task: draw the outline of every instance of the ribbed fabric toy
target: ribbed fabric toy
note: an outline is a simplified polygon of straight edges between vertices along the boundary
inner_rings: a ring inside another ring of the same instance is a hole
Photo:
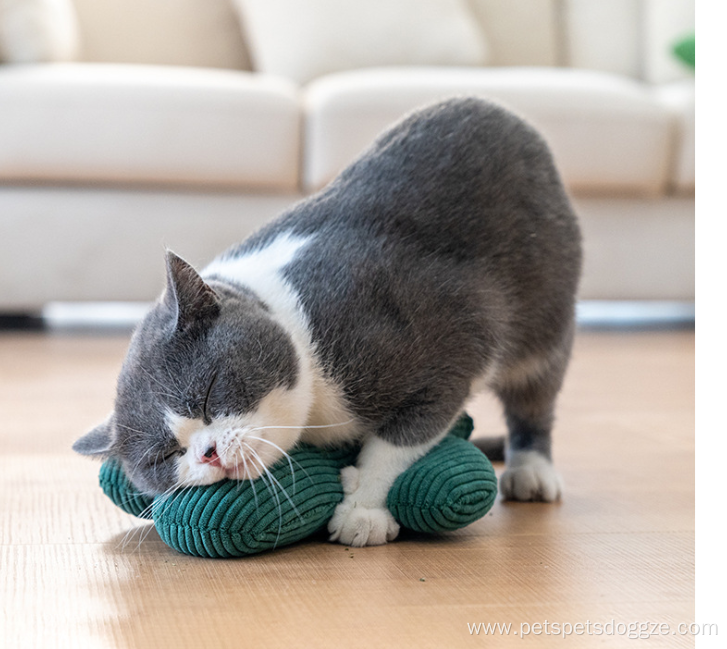
[[[203,557],[237,557],[250,555],[299,541],[325,526],[343,497],[339,474],[341,468],[355,463],[358,448],[324,450],[307,445],[301,445],[290,452],[290,461],[284,458],[270,469],[272,477],[264,476],[254,481],[223,481],[207,486],[182,489],[166,497],[150,498],[136,491],[116,460],[108,460],[101,466],[100,483],[105,494],[125,511],[139,517],[152,519],[162,540],[178,552]],[[463,415],[446,438],[400,476],[389,492],[387,505],[393,516],[402,526],[419,532],[434,533],[461,528],[484,516],[492,506],[497,493],[497,482],[492,466],[484,454],[467,441],[474,426],[470,417]]]

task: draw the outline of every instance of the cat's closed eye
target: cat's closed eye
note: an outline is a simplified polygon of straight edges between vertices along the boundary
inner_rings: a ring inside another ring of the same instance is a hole
[[[188,448],[176,446],[162,451],[161,451],[155,456],[150,459],[145,463],[147,468],[153,469],[163,463],[167,462],[176,457],[182,457],[186,452]]]
[[[207,389],[203,406],[202,410],[204,423],[207,425],[211,424],[212,420],[209,414],[208,406],[209,404],[210,396],[217,379],[217,373],[215,373],[212,378]]]
[[[209,408],[210,397],[217,379],[217,373],[215,373],[210,380],[205,389],[200,396],[189,397],[184,403],[184,407],[190,418],[202,418],[206,426],[212,424],[212,419]]]
[[[211,379],[204,390],[201,394],[188,397],[183,403],[183,408],[188,416],[192,419],[200,418],[204,420],[205,425],[211,425],[212,419],[209,409],[209,402],[217,377],[216,373]]]

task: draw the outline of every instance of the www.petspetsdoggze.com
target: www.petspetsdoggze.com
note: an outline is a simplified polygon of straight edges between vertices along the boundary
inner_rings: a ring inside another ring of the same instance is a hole
[[[622,636],[632,639],[647,639],[652,637],[684,635],[699,636],[718,636],[718,625],[707,623],[701,624],[684,622],[674,625],[666,623],[636,621],[624,622],[613,619],[605,622],[593,622],[589,620],[575,623],[565,622],[554,622],[546,620],[539,622],[521,622],[521,624],[480,622],[467,623],[469,634],[475,636],[517,636],[524,639],[533,636],[552,636],[566,638],[572,636]]]

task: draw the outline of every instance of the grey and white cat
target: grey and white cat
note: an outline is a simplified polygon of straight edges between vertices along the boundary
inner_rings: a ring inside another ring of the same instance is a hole
[[[176,255],[167,253],[167,290],[136,330],[118,381],[115,409],[109,419],[73,445],[82,454],[119,457],[132,481],[145,492],[158,495],[181,485],[203,485],[226,479],[255,479],[300,441],[331,446],[358,439],[363,445],[356,466],[342,471],[345,497],[329,524],[331,539],[355,546],[382,544],[395,538],[399,528],[385,506],[386,496],[396,477],[440,440],[474,392],[489,386],[502,400],[509,430],[501,491],[506,499],[554,501],[560,497],[560,482],[551,462],[551,431],[555,401],[568,362],[574,330],[574,303],[581,263],[579,228],[546,144],[534,129],[506,110],[479,98],[452,99],[415,112],[390,129],[323,191],[299,203],[241,244],[219,256],[200,274]]]

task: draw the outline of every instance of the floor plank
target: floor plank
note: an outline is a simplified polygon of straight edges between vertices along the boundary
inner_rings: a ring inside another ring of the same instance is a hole
[[[672,626],[694,620],[694,338],[692,332],[580,333],[559,407],[555,455],[567,488],[563,502],[553,505],[497,503],[487,517],[463,530],[434,539],[409,533],[390,546],[349,551],[318,536],[302,544],[243,560],[200,560],[180,555],[163,545],[154,529],[114,508],[97,487],[98,465],[69,451],[73,440],[105,416],[112,406],[114,385],[127,342],[126,336],[53,335],[34,333],[0,335],[0,544],[1,647],[176,647],[371,647],[466,647],[486,639],[472,636],[467,625],[482,622],[513,624],[511,635],[498,635],[496,646],[545,644],[543,632],[520,638],[521,623],[666,623]],[[487,396],[470,404],[478,435],[504,432],[498,404]],[[633,645],[632,638],[615,634],[580,636],[577,647]],[[690,635],[671,634],[654,640],[653,646],[693,647]]]

